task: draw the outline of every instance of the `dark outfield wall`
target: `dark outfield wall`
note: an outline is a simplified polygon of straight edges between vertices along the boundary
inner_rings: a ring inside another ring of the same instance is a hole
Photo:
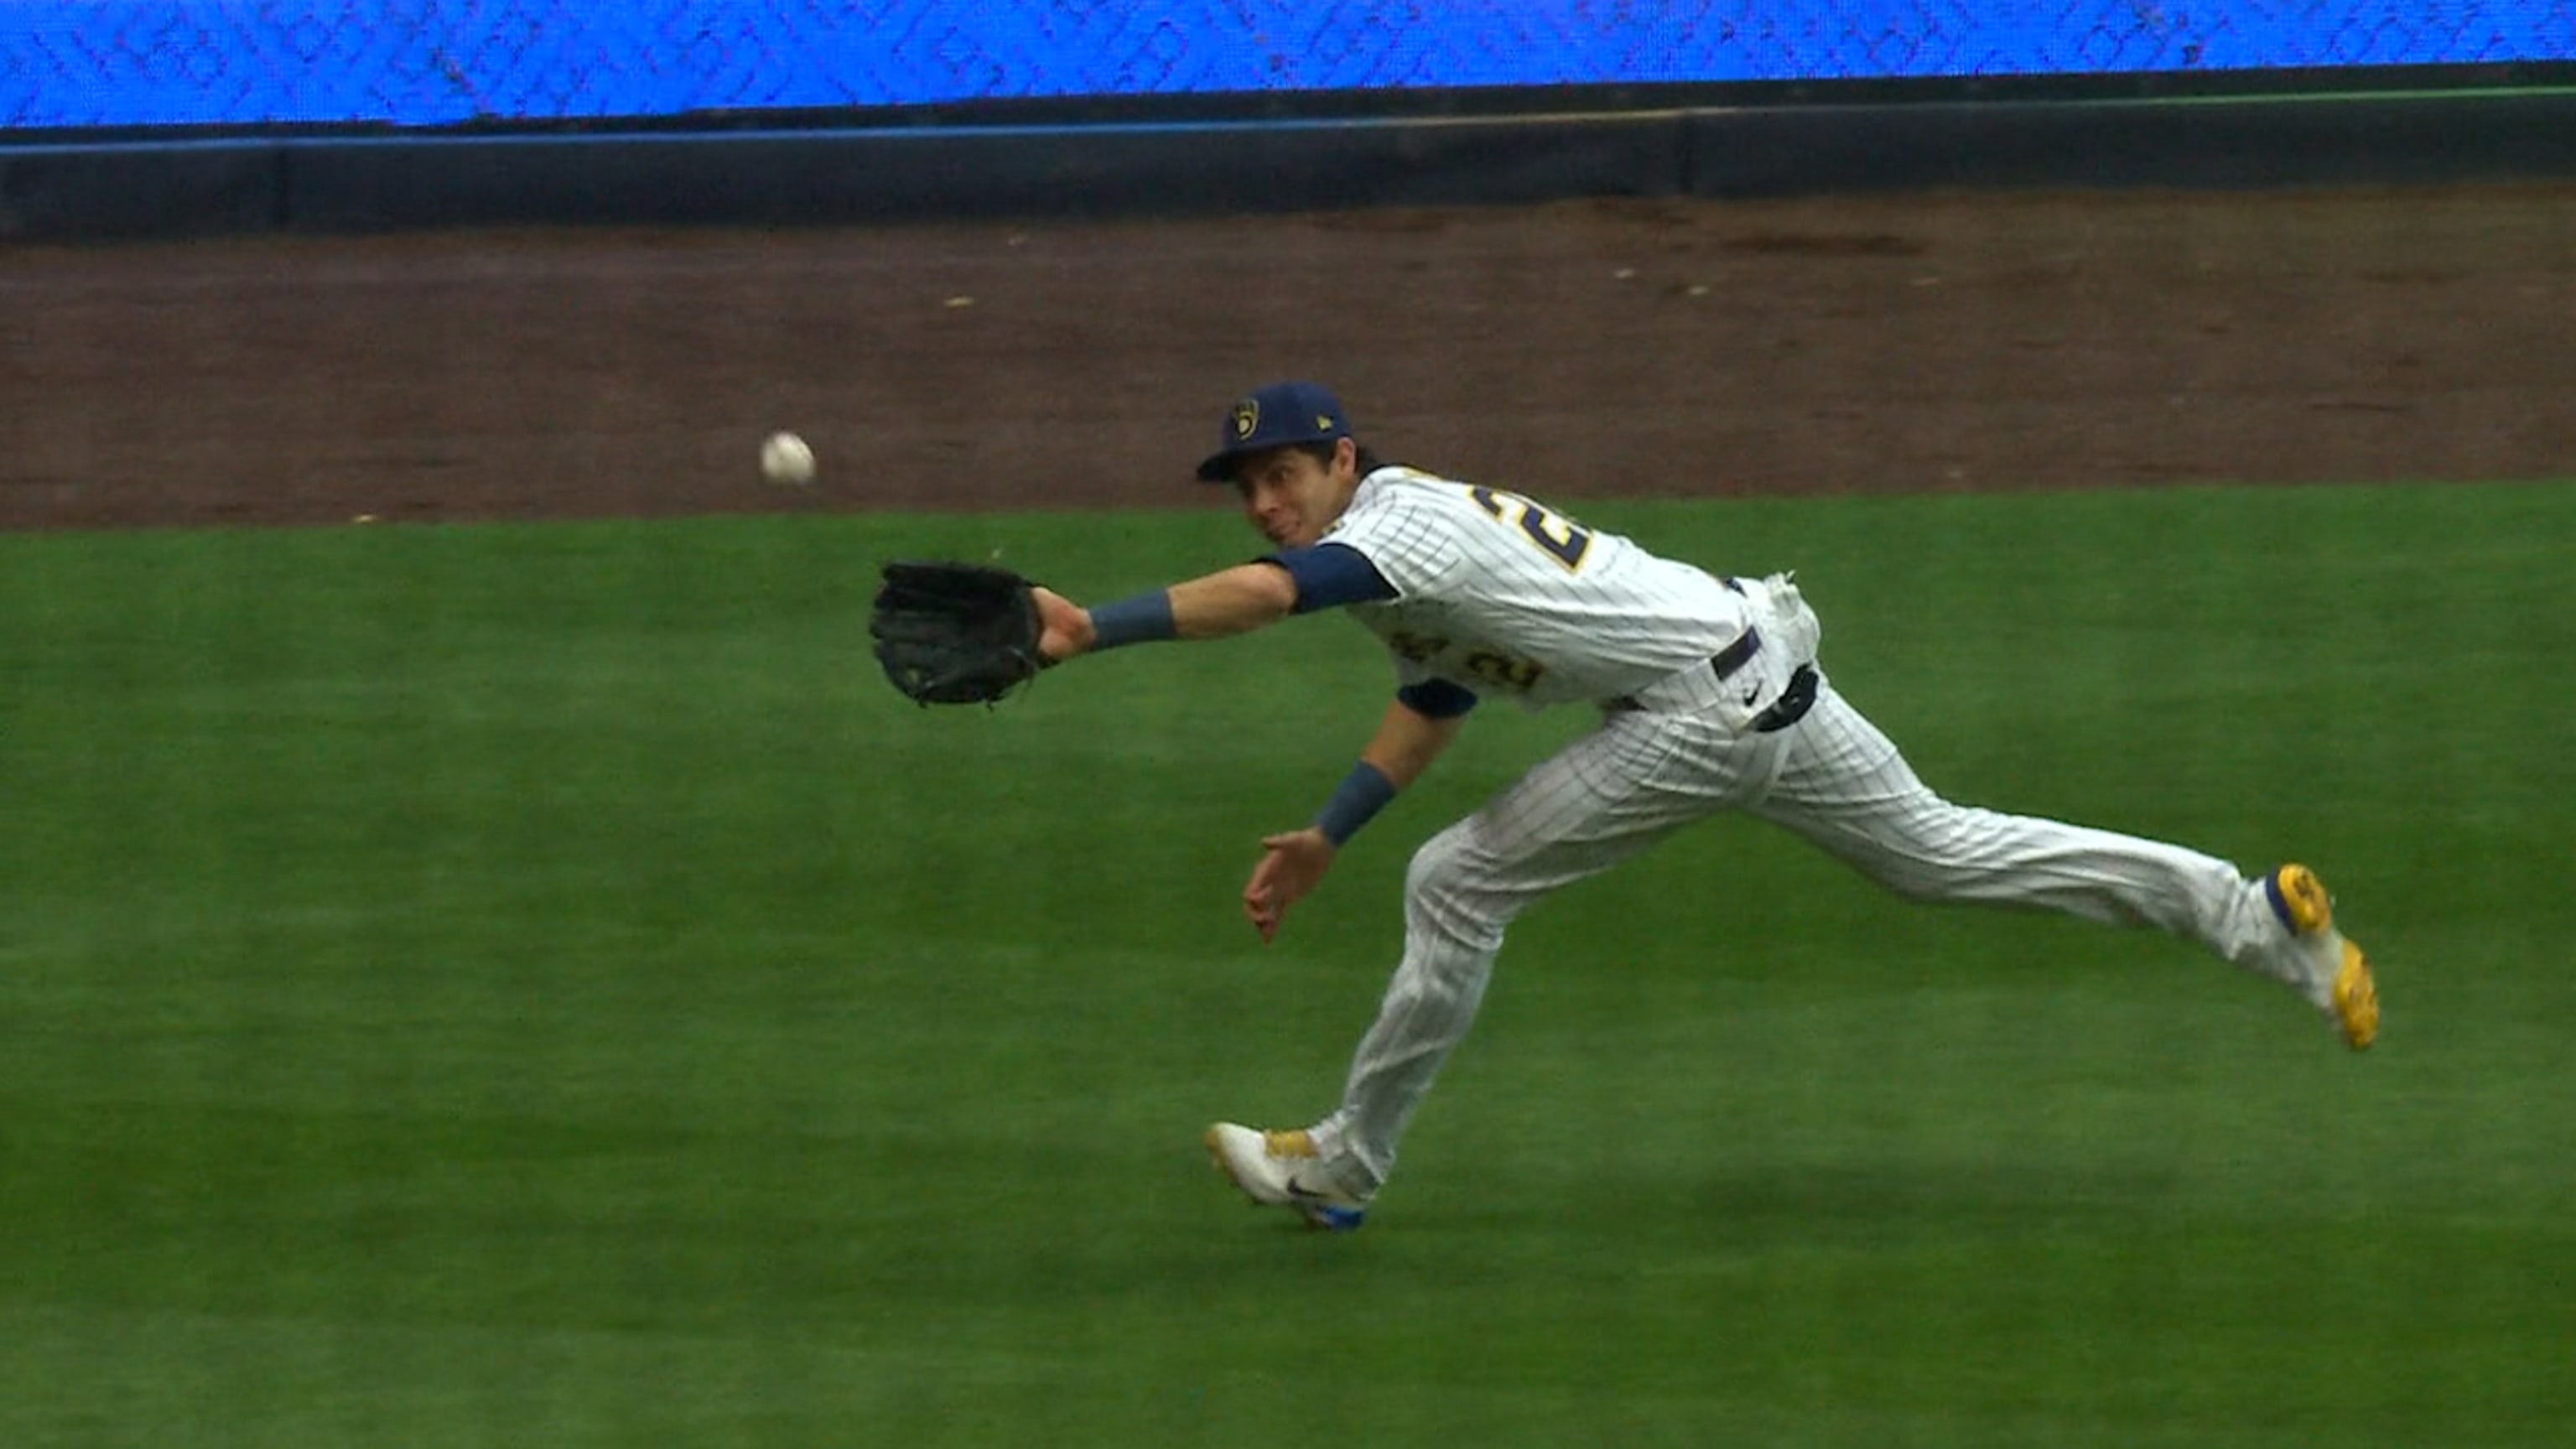
[[[2576,175],[2576,17],[2554,0],[2439,8],[2358,0],[2210,0],[2183,13],[2118,0],[2005,0],[1971,9],[1924,0],[1789,0],[1752,10],[1719,0],[1430,7],[1390,0],[1190,0],[1163,7],[1102,6],[1087,0],[610,0],[373,7],[291,0],[212,6],[175,0],[41,0],[0,10],[0,238],[44,239],[530,223],[793,223],[1527,201],[1582,195],[1750,196],[1870,188],[1999,185],[2260,186]]]
[[[1596,195],[1741,197],[1946,186],[2172,186],[2198,189],[2576,177],[2576,94],[2547,92],[2167,101],[1942,102],[1760,106],[1273,122],[1123,123],[379,138],[249,137],[156,144],[0,147],[0,239],[71,240],[277,230],[329,232],[510,224],[817,224],[945,218],[1198,213],[1357,206],[1513,203]]]

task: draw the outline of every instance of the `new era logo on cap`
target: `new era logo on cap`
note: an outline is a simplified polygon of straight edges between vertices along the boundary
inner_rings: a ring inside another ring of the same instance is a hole
[[[1201,462],[1196,473],[1202,481],[1221,482],[1231,478],[1234,461],[1244,455],[1297,444],[1330,441],[1350,434],[1351,429],[1338,399],[1322,385],[1304,382],[1285,382],[1268,385],[1237,401],[1228,412],[1220,449]]]

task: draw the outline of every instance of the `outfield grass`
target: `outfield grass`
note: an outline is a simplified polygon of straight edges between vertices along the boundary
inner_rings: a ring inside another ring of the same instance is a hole
[[[1221,647],[1128,651],[1052,675],[1004,711],[920,713],[887,690],[863,649],[876,560],[996,549],[1078,595],[1106,596],[1241,558],[1249,537],[1219,513],[0,537],[6,831],[0,850],[0,1445],[1197,1445],[2466,1446],[2563,1444],[2576,1415],[2574,974],[2576,486],[2520,486],[1595,506],[1588,518],[1735,572],[1799,567],[1837,680],[1955,797],[2183,839],[2255,867],[2292,855],[2323,868],[2382,969],[2387,1034],[2357,1059],[2304,1006],[2173,941],[2037,916],[1914,908],[1880,896],[1785,836],[1722,820],[1532,913],[1367,1231],[1320,1238],[1240,1207],[1196,1149],[1210,1117],[1296,1123],[1328,1107],[1393,957],[1406,852],[1584,722],[1491,709],[1264,952],[1233,904],[1260,833],[1304,818],[1376,720],[1385,666],[1349,624],[1315,620]]]

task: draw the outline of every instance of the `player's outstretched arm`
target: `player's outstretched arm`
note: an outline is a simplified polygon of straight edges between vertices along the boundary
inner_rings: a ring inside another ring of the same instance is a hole
[[[1297,585],[1287,570],[1277,564],[1252,562],[1095,609],[1085,609],[1044,588],[1034,590],[1044,627],[1040,650],[1051,663],[1101,649],[1161,639],[1207,639],[1249,632],[1289,617],[1298,602]]]
[[[1392,798],[1417,780],[1457,737],[1464,723],[1464,714],[1436,717],[1423,714],[1400,699],[1391,704],[1375,738],[1314,823],[1300,829],[1263,838],[1264,855],[1255,868],[1242,897],[1247,916],[1266,944],[1276,938],[1288,909],[1319,886],[1337,854],[1338,848]]]

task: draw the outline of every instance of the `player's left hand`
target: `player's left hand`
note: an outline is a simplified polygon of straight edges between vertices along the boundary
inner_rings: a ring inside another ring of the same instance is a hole
[[[1266,943],[1275,940],[1289,908],[1317,887],[1333,862],[1337,849],[1319,829],[1311,827],[1263,838],[1264,856],[1253,872],[1243,896],[1246,915]]]
[[[1033,587],[1032,592],[1039,611],[1042,628],[1039,650],[1041,657],[1049,664],[1058,663],[1087,651],[1097,638],[1088,611],[1044,587]]]

